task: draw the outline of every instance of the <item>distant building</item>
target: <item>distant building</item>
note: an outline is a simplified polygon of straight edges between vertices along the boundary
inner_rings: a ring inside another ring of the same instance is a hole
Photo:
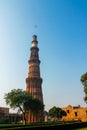
[[[87,121],[87,107],[81,107],[80,105],[76,106],[67,105],[69,106],[62,108],[67,114],[67,116],[63,116],[62,119],[64,121],[80,121],[84,122]]]
[[[0,119],[4,117],[7,117],[9,114],[9,108],[4,107],[0,107]]]
[[[9,119],[7,120],[7,124],[9,121],[10,123],[13,122],[18,122],[22,120],[22,115],[17,113],[9,113],[9,108],[4,107],[0,107],[0,122],[1,124],[4,120],[5,122],[5,119]]]
[[[45,122],[48,122],[49,118],[48,117],[48,112],[46,111],[44,111],[45,118],[44,119]]]
[[[22,118],[22,114],[14,113],[9,113],[9,116],[8,117],[10,122],[21,122]]]

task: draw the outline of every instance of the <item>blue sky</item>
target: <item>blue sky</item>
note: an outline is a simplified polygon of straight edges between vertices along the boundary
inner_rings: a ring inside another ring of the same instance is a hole
[[[70,104],[71,106],[80,105],[83,107],[87,106],[83,99],[84,96],[83,87],[80,81],[80,78],[83,73],[87,72],[87,0],[0,0],[0,106],[6,106],[4,99],[4,94],[15,88],[20,88],[26,90],[26,84],[25,80],[27,76],[28,72],[28,66],[29,68],[28,62],[30,54],[30,50],[32,38],[32,35],[36,34],[38,39],[39,55],[41,62],[40,66],[41,76],[43,79],[42,88],[45,107],[45,110],[49,110],[52,106],[64,107]],[[34,27],[37,25],[37,28]]]

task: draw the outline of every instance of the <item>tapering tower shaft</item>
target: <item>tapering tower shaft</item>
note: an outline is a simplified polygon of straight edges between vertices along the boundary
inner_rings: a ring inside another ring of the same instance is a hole
[[[28,71],[28,75],[26,79],[26,91],[30,93],[33,97],[38,99],[43,102],[42,86],[42,78],[40,76],[40,66],[39,53],[38,55],[39,50],[38,45],[37,36],[35,35],[33,35],[32,43],[32,47],[30,49],[31,53],[30,54],[30,59],[28,60],[29,66]],[[43,120],[41,119],[42,118],[38,116],[38,118],[34,117],[33,116],[33,121],[31,121],[31,118],[29,114],[29,120],[28,118],[29,122],[35,122]]]

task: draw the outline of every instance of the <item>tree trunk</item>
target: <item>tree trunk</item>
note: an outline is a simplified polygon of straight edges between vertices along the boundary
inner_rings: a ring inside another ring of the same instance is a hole
[[[23,124],[26,125],[26,120],[25,113],[23,113]]]

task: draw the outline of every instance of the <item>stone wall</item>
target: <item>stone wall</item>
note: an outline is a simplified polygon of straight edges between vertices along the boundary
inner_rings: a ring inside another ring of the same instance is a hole
[[[87,108],[85,107],[80,107],[80,105],[76,106],[73,106],[69,105],[69,106],[62,108],[65,112],[66,110],[67,116],[63,116],[62,119],[64,121],[77,121],[78,120],[83,122],[87,121]]]

